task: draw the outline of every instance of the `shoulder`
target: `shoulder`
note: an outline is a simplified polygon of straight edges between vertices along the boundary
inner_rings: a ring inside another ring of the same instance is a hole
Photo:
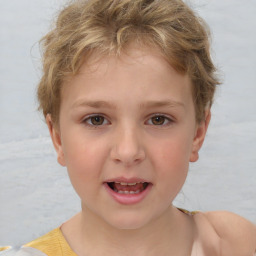
[[[200,214],[209,224],[213,229],[216,233],[220,240],[221,252],[225,252],[234,255],[253,255],[256,251],[256,226],[244,218],[236,214],[230,212],[224,211],[216,211],[214,212],[208,212]],[[230,255],[228,254],[222,254],[225,255]]]
[[[57,228],[42,236],[30,242],[23,246],[26,247],[33,247],[35,248],[40,247],[38,248],[43,247],[47,244],[49,245],[49,242],[57,242],[58,240],[59,232],[59,228]]]
[[[57,228],[42,236],[26,244],[21,248],[20,252],[22,256],[25,255],[47,255],[51,256],[55,255],[62,255],[61,251],[62,251],[61,245],[60,242],[60,230],[61,229]],[[34,253],[32,254],[29,253]]]
[[[77,256],[72,250],[69,245],[62,233],[61,228],[57,228],[25,245],[21,248],[22,254],[17,256],[22,256],[33,255],[44,256],[42,255],[53,256],[58,256],[62,255]],[[33,254],[24,254],[26,252],[31,253],[29,252],[33,251]],[[35,250],[39,254],[34,254]]]

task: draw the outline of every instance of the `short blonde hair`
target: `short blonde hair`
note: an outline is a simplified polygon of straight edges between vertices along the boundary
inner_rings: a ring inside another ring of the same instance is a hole
[[[120,55],[131,43],[135,42],[148,47],[154,47],[160,50],[163,55],[174,69],[183,74],[188,74],[193,84],[193,95],[195,106],[197,123],[204,119],[206,106],[211,106],[216,86],[219,82],[215,75],[215,67],[210,56],[209,33],[207,26],[182,0],[76,0],[70,3],[60,12],[54,27],[41,41],[43,52],[43,74],[38,87],[39,108],[45,116],[50,113],[54,122],[58,123],[61,100],[61,88],[66,78],[77,74],[83,62],[96,52],[103,56],[110,54]]]

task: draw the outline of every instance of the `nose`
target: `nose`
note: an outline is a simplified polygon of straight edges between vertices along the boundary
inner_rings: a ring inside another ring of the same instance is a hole
[[[144,160],[145,158],[145,151],[143,146],[142,139],[139,133],[136,129],[137,128],[128,127],[126,128],[118,129],[115,133],[114,137],[113,144],[111,151],[111,159],[117,163],[121,163],[127,167],[129,167],[138,164]]]

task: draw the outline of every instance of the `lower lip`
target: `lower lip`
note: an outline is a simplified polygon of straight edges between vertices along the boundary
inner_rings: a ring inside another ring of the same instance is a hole
[[[137,194],[121,194],[117,192],[116,192],[109,187],[107,183],[104,183],[104,186],[109,194],[119,203],[125,205],[129,205],[136,204],[142,201],[147,195],[151,189],[152,185],[153,184],[148,184],[148,186],[141,192]]]

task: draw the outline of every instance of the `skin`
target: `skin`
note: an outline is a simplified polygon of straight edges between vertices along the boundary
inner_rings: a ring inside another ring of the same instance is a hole
[[[176,72],[157,51],[133,48],[118,58],[113,56],[106,57],[95,63],[89,61],[82,66],[80,73],[65,83],[62,90],[62,99],[58,127],[53,125],[50,114],[46,119],[60,164],[67,167],[71,182],[81,199],[82,211],[61,226],[63,234],[73,250],[79,255],[130,255],[132,251],[134,255],[199,255],[205,255],[222,255],[218,252],[228,250],[229,242],[222,244],[222,226],[219,222],[218,214],[223,217],[223,223],[229,222],[229,217],[225,217],[227,213],[200,213],[193,216],[186,215],[172,206],[172,202],[185,182],[190,162],[195,162],[198,158],[198,152],[203,143],[210,119],[210,111],[206,109],[205,118],[200,124],[196,123],[190,79]],[[152,187],[144,199],[138,203],[130,205],[124,205],[115,201],[105,189],[104,183],[117,177],[138,178],[151,183]],[[245,225],[250,235],[256,230],[245,220],[238,219],[235,223],[247,223],[239,225],[239,230]],[[255,249],[252,241],[250,247],[251,253]],[[224,231],[223,236],[230,237]],[[98,118],[95,122],[95,114]]]

